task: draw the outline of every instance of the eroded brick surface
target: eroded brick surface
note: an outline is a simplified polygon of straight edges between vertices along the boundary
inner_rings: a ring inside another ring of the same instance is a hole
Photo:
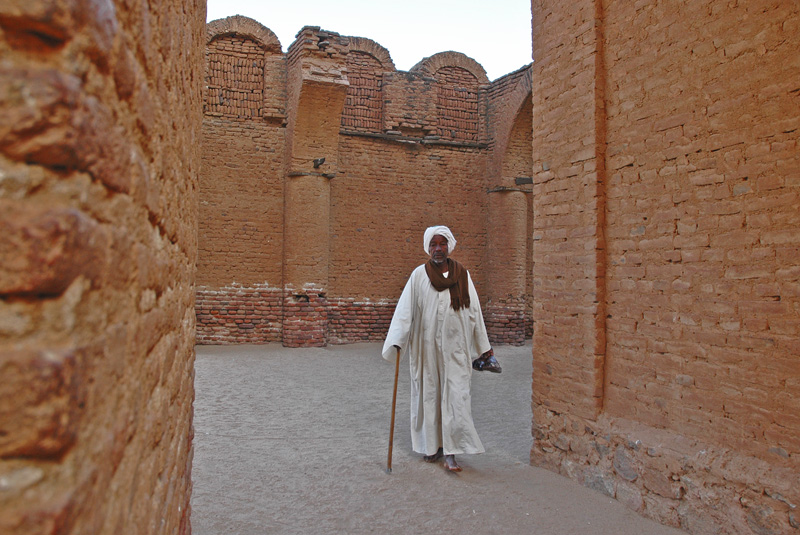
[[[194,336],[194,276],[197,253],[196,231],[204,35],[204,3],[165,1],[147,7],[119,2],[32,1],[2,3],[0,10],[0,257],[0,532],[5,534],[86,533],[142,533],[189,534]]]
[[[3,377],[0,392],[0,458],[29,457],[52,458],[65,453],[73,444],[77,433],[80,415],[84,406],[82,357],[76,351],[62,350],[36,351],[8,351],[0,354],[0,371]]]

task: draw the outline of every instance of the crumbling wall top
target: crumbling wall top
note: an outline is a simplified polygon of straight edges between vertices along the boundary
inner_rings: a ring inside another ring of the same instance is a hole
[[[361,37],[349,37],[349,50],[352,52],[363,52],[372,56],[381,63],[384,71],[395,71],[396,68],[387,49],[370,39]]]
[[[473,59],[461,53],[452,51],[448,51],[438,53],[423,59],[411,68],[409,72],[419,73],[425,75],[434,76],[437,71],[444,67],[459,67],[468,71],[475,76],[479,84],[488,84],[489,82],[486,72],[482,66]]]
[[[267,51],[281,53],[281,44],[276,34],[266,27],[254,20],[250,18],[239,15],[235,15],[227,18],[214,20],[207,24],[207,44],[218,37],[228,35],[238,35],[248,37],[260,44]]]

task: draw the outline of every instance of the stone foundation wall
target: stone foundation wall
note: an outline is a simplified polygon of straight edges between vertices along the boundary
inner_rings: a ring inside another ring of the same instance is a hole
[[[0,267],[0,533],[12,535],[114,533],[189,534],[191,482],[196,240],[205,6],[203,2],[162,0],[144,7],[124,2],[54,2],[33,0],[0,5]]]
[[[774,451],[781,461],[758,458],[738,450],[722,441],[714,442],[655,427],[644,422],[602,416],[593,420],[557,413],[537,406],[534,410],[534,447],[531,454],[532,463],[559,473],[618,500],[628,507],[663,524],[677,527],[694,534],[740,533],[775,534],[796,533],[800,526],[800,515],[797,510],[797,469],[786,451]]]

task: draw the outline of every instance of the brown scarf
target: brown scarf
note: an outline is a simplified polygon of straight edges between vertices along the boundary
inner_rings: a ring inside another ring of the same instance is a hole
[[[467,270],[461,264],[448,257],[447,262],[449,277],[444,277],[439,271],[432,259],[429,259],[425,266],[426,272],[433,287],[438,291],[449,289],[451,300],[451,305],[456,312],[461,308],[468,308],[470,304]]]

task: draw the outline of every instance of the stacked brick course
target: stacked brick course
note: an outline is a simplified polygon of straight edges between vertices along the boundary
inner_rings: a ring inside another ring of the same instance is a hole
[[[304,27],[280,63],[268,29],[242,16],[209,23],[207,60],[214,63],[207,72],[208,87],[204,128],[204,172],[201,183],[197,309],[199,343],[254,343],[275,335],[288,347],[382,339],[385,335],[393,307],[411,270],[426,259],[419,243],[425,227],[442,222],[452,226],[460,242],[455,256],[469,267],[480,293],[491,285],[484,259],[487,241],[488,188],[502,180],[484,176],[491,154],[486,120],[488,81],[482,67],[462,54],[447,52],[424,59],[408,73],[396,72],[388,51],[370,39],[343,36],[314,27]],[[284,85],[266,84],[263,92],[284,96],[285,121],[263,121],[247,113],[222,113],[214,102],[218,79],[249,95],[254,86],[248,70],[236,67],[242,59],[260,66],[257,50],[262,50],[265,78],[285,81]],[[517,104],[495,114],[501,136],[521,138],[499,142],[507,153],[495,159],[515,161],[508,170],[530,159],[530,129],[511,128],[519,115],[530,121],[515,90],[521,84],[526,95],[531,88],[523,68],[492,93],[499,109],[507,92]],[[524,274],[523,284],[500,290],[516,308],[504,311],[501,301],[494,302],[491,327],[494,343],[523,343],[525,335]],[[276,334],[274,318],[279,295],[282,327]],[[496,271],[517,270],[498,262]],[[219,302],[238,303],[240,307],[220,306]],[[269,315],[260,321],[247,315]],[[525,244],[524,228],[517,233]],[[501,213],[497,225],[505,225]]]
[[[214,290],[198,288],[196,298],[196,306],[197,322],[203,324],[203,329],[199,330],[197,337],[197,344],[226,344],[247,343],[254,344],[282,341],[282,322],[283,314],[282,291],[268,286],[254,286],[245,288],[235,285]]]
[[[347,55],[347,64],[349,86],[341,122],[342,128],[346,130],[359,130],[371,132],[380,132],[382,124],[382,77],[383,67],[377,59],[366,53],[358,51],[354,51]]]
[[[290,285],[286,289],[283,304],[283,314],[282,339],[285,346],[290,347],[315,347],[327,345],[328,339],[328,306],[325,290],[306,284],[302,290],[294,290]]]
[[[351,298],[349,299],[336,299],[329,303],[328,315],[329,335],[329,342],[336,344],[371,341],[372,342],[384,340],[389,327],[397,300],[390,302],[358,302]]]
[[[190,534],[194,336],[194,282],[197,248],[196,240],[205,6],[203,2],[166,0],[144,5],[121,2],[59,2],[33,0],[0,4],[0,290],[0,533],[11,535],[145,533]]]
[[[444,139],[469,141],[478,142],[478,81],[472,73],[460,67],[443,67],[437,73],[437,97],[438,133]]]
[[[206,114],[211,115],[251,118],[259,116],[262,106],[264,86],[264,49],[251,39],[239,37],[216,38],[207,46],[206,101]]]

